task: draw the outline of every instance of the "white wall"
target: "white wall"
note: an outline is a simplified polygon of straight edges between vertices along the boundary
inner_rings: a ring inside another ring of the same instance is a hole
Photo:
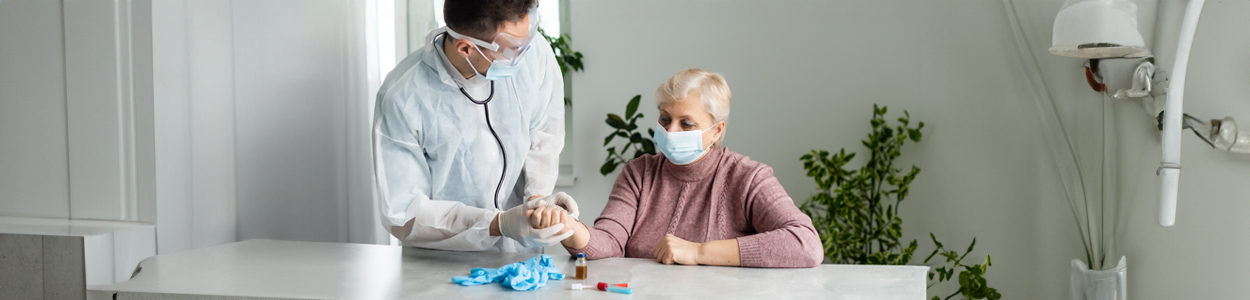
[[[130,1],[64,1],[63,5],[67,136],[68,145],[70,217],[78,219],[139,220],[139,212],[135,144],[135,108],[133,54]]]
[[[1215,151],[1187,131],[1182,139],[1182,172],[1176,226],[1164,228],[1157,225],[1158,203],[1158,180],[1154,173],[1160,159],[1159,138],[1151,120],[1143,120],[1140,108],[1130,105],[1119,105],[1117,111],[1120,180],[1119,187],[1125,204],[1120,213],[1123,219],[1117,226],[1122,253],[1130,259],[1130,294],[1137,299],[1228,299],[1245,298],[1242,287],[1250,262],[1238,259],[1250,246],[1250,238],[1240,234],[1242,228],[1250,227],[1250,221],[1243,213],[1250,210],[1250,186],[1245,184],[1250,178],[1250,156]],[[1199,23],[1190,58],[1184,107],[1186,113],[1205,119],[1231,116],[1242,122],[1250,122],[1250,37],[1245,33],[1250,26],[1250,1],[1207,1]],[[1175,36],[1167,43],[1155,43],[1155,52],[1175,53]],[[1160,10],[1181,8],[1186,1],[1160,1]],[[1174,33],[1178,22],[1167,24],[1160,20],[1159,26],[1171,26]],[[1163,65],[1170,70],[1171,60]]]
[[[138,178],[151,174],[137,167],[150,161],[136,155],[136,146],[151,141],[140,135],[151,125],[133,122],[137,104],[148,103],[147,94],[136,94],[136,88],[145,85],[134,81],[150,74],[132,68],[135,51],[143,51],[147,44],[133,42],[133,34],[147,32],[131,25],[132,1],[6,1],[0,4],[0,38],[4,45],[0,57],[0,118],[0,141],[0,204],[0,215],[48,218],[149,221],[155,217],[151,207],[140,200],[140,195],[147,186],[139,183]]]
[[[62,34],[61,3],[53,1],[1,1],[0,6],[0,47],[0,214],[11,216],[69,218],[67,143],[66,137],[64,51]]]

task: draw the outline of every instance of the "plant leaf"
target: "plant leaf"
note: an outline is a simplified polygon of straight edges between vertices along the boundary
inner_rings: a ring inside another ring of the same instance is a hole
[[[628,126],[623,119],[619,116],[615,114],[609,113],[605,122],[610,126],[616,129],[624,129]]]
[[[626,109],[625,115],[625,119],[632,119],[640,103],[641,96],[640,94],[633,97],[628,103]]]
[[[601,175],[605,175],[605,176],[611,173],[615,170],[617,166],[617,162],[610,160],[608,161],[607,161],[602,165],[600,169]]]

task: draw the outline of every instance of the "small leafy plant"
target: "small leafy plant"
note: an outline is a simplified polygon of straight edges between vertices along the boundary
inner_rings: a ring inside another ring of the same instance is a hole
[[[930,270],[928,274],[928,280],[933,281],[936,274],[938,281],[927,285],[931,287],[942,282],[953,280],[955,276],[954,272],[959,268],[964,268],[959,274],[958,282],[961,288],[944,299],[949,299],[957,295],[962,295],[967,299],[987,299],[994,300],[1001,299],[1001,295],[995,288],[989,287],[984,276],[988,268],[992,265],[990,256],[987,255],[983,264],[967,265],[962,263],[965,257],[972,252],[976,242],[975,237],[962,255],[953,250],[946,251],[943,244],[937,240],[934,234],[930,233],[931,238],[936,246],[933,252],[923,261],[927,264],[937,255],[944,257],[946,263],[952,263],[949,267],[944,265]],[[944,300],[938,296],[933,296],[930,300]]]
[[[858,169],[847,169],[846,165],[855,157],[855,153],[847,153],[845,147],[833,155],[823,150],[815,150],[801,157],[808,176],[814,178],[820,190],[799,207],[811,217],[821,236],[826,256],[835,263],[901,265],[909,263],[917,245],[914,240],[905,247],[899,241],[902,235],[901,219],[898,215],[898,206],[909,194],[909,185],[921,170],[913,165],[908,173],[900,175],[901,169],[894,167],[894,160],[901,155],[901,148],[907,141],[920,142],[922,122],[915,127],[909,127],[909,112],[897,120],[903,125],[890,128],[884,118],[888,108],[874,106],[871,132],[863,143],[871,152],[868,162]]]
[[[655,142],[650,138],[654,136],[654,129],[647,129],[647,137],[642,136],[636,123],[644,115],[636,112],[642,95],[636,95],[627,104],[624,118],[612,113],[608,113],[605,122],[616,130],[604,138],[604,144],[606,148],[617,136],[628,140],[619,149],[615,146],[607,148],[608,154],[600,170],[601,174],[605,176],[616,170],[617,167],[645,154],[656,154]],[[627,154],[632,150],[633,154]]]
[[[558,37],[552,37],[547,34],[540,27],[538,31],[551,45],[562,75],[567,75],[570,71],[577,72],[584,70],[583,60],[583,54],[572,50],[571,45],[571,36],[564,34]],[[571,105],[571,98],[566,96],[565,101],[565,105]]]
[[[538,30],[545,39],[550,43],[553,50],[562,74],[568,73],[570,69],[574,71],[582,71],[584,67],[582,60],[584,54],[572,50],[571,45],[571,36],[564,34],[558,37],[553,37],[548,35],[540,27]]]
[[[811,217],[821,239],[826,257],[834,263],[848,264],[904,265],[910,263],[918,245],[915,239],[905,245],[899,241],[902,236],[902,219],[898,216],[900,203],[909,196],[909,187],[921,170],[914,165],[905,173],[893,163],[901,154],[901,147],[909,141],[920,142],[924,123],[920,122],[914,127],[910,127],[910,114],[904,110],[904,116],[897,119],[901,125],[891,126],[885,118],[887,108],[873,105],[872,130],[862,144],[870,150],[868,161],[857,169],[846,167],[857,154],[847,152],[845,148],[832,154],[824,150],[814,150],[800,157],[808,176],[815,180],[819,190],[800,206],[801,210]],[[961,256],[957,251],[947,251],[931,232],[936,249],[924,262],[928,263],[936,254],[946,257],[951,266],[942,266],[932,270],[928,275],[930,280],[937,279],[931,286],[954,279],[959,268],[964,268],[958,275],[960,289],[945,299],[961,294],[968,299],[998,299],[1002,296],[994,289],[987,286],[984,275],[990,264],[988,255],[985,263],[971,266],[962,264],[963,259],[973,248],[976,239]]]

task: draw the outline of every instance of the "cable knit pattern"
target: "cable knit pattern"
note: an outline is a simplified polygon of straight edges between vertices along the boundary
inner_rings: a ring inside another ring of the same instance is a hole
[[[723,147],[716,147],[695,163],[683,166],[672,164],[663,155],[645,155],[626,164],[614,185],[608,203],[590,231],[589,245],[580,250],[565,247],[570,254],[585,253],[589,259],[612,257],[655,258],[651,249],[668,233],[694,243],[737,238],[741,265],[745,267],[814,267],[823,260],[823,247],[809,217],[799,210],[774,176],[772,168]]]

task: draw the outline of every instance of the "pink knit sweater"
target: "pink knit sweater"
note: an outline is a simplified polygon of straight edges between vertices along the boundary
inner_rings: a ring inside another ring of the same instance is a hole
[[[716,147],[695,163],[683,166],[672,164],[662,155],[645,155],[628,163],[616,180],[608,202],[592,228],[588,245],[580,250],[566,247],[570,254],[585,253],[589,259],[613,257],[654,258],[652,249],[667,233],[695,243],[737,238],[741,265],[745,267],[814,267],[823,260],[823,247],[809,217],[799,210],[773,175],[773,168],[722,147]]]

